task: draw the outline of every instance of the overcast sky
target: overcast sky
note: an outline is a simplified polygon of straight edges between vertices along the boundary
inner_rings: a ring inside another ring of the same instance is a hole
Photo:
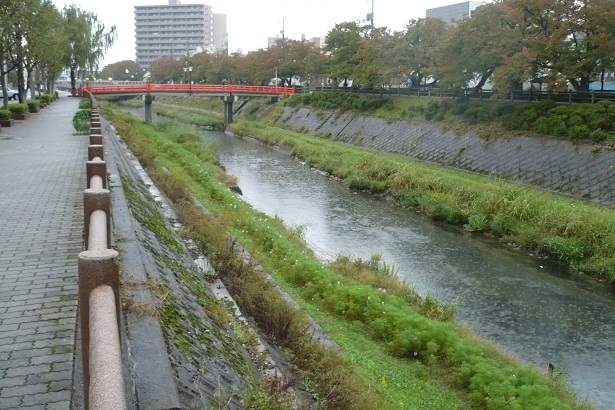
[[[205,1],[183,0],[181,4],[206,4],[212,6],[212,12],[226,14],[229,48],[231,52],[238,50],[245,52],[267,47],[267,37],[280,36],[283,27],[287,38],[299,40],[304,33],[306,38],[323,37],[338,23],[345,21],[356,21],[365,20],[372,7],[372,0],[308,0],[304,1],[280,0],[209,0]],[[52,0],[60,11],[65,5],[75,4],[83,10],[96,13],[101,21],[107,26],[116,25],[118,32],[118,39],[116,45],[110,49],[100,67],[119,61],[135,59],[134,19],[134,6],[151,5],[167,5],[169,0]],[[402,30],[410,19],[424,18],[426,9],[461,2],[458,0],[374,0],[374,25],[385,26],[393,30]]]

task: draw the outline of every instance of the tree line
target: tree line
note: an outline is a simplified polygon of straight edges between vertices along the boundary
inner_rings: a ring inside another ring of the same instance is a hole
[[[85,11],[74,5],[66,6],[60,11],[48,0],[1,0],[0,6],[0,80],[3,90],[4,106],[9,105],[6,90],[9,82],[18,88],[20,102],[24,103],[26,90],[52,92],[55,81],[65,68],[70,69],[73,92],[75,92],[77,78],[98,72],[98,66],[104,54],[116,39],[116,26],[107,27],[94,13]]]
[[[570,87],[577,91],[588,91],[590,82],[615,69],[615,5],[612,0],[497,0],[492,3],[478,7],[469,18],[452,23],[433,18],[411,19],[403,30],[396,31],[357,22],[343,22],[335,25],[328,33],[322,48],[308,41],[281,39],[272,47],[243,54],[240,49],[236,53],[200,54],[179,58],[168,57],[152,63],[150,67],[152,82],[184,82],[184,67],[192,67],[193,82],[269,84],[276,72],[286,86],[295,76],[312,85],[350,85],[365,88],[392,86],[435,86],[452,89],[472,87],[480,89],[489,82],[501,94],[520,89],[525,82],[531,82],[542,89],[561,90]]]

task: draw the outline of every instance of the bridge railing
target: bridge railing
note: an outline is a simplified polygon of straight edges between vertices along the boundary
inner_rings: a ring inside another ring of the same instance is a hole
[[[200,93],[223,94],[243,94],[266,95],[292,95],[296,92],[294,87],[268,86],[239,85],[235,84],[176,84],[135,83],[131,84],[92,84],[85,86],[83,90],[93,94],[111,94],[134,93],[166,92],[179,93]]]
[[[78,255],[80,325],[81,329],[83,374],[84,404],[86,409],[97,410],[115,409],[125,410],[127,406],[124,387],[120,337],[120,313],[118,252],[111,248],[111,205],[110,192],[107,188],[107,175],[98,109],[91,94],[85,93],[92,100],[90,138],[86,168],[87,188],[84,192],[84,216],[85,250]]]

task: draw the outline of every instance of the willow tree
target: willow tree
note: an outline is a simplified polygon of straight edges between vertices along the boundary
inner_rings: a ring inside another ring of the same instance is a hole
[[[65,58],[64,65],[70,69],[72,95],[76,95],[77,91],[76,82],[78,75],[81,80],[85,78],[86,74],[90,76],[94,76],[98,70],[98,66],[107,51],[115,42],[117,38],[117,31],[115,26],[112,26],[108,29],[98,18],[96,14],[84,11],[74,5],[65,7],[63,13],[64,17],[65,29],[67,37]]]
[[[62,71],[63,67],[66,37],[61,13],[49,0],[44,0],[37,11],[35,20],[36,24],[30,34],[29,43],[29,50],[36,69],[36,82],[42,84],[47,92],[53,91],[55,80]]]
[[[34,97],[35,91],[40,90],[41,78],[40,74],[43,70],[47,75],[50,69],[53,78],[58,75],[62,67],[62,54],[64,50],[64,35],[61,14],[49,0],[26,0],[22,2],[22,11],[16,15],[18,18],[14,25],[16,42],[10,54],[13,65],[18,69],[18,83],[21,102],[25,97],[25,90],[29,89]],[[24,78],[28,83],[23,83]]]

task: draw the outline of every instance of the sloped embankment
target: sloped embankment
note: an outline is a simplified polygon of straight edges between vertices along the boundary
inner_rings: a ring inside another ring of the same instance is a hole
[[[144,397],[158,399],[162,392],[140,393],[144,389],[155,390],[157,385],[166,381],[155,381],[160,374],[142,374],[149,360],[170,360],[177,395],[182,408],[204,408],[211,406],[235,409],[243,408],[241,396],[249,391],[256,377],[256,369],[250,356],[237,338],[230,325],[233,319],[207,287],[186,247],[178,238],[166,219],[173,213],[155,194],[154,186],[141,179],[147,176],[114,134],[109,138],[114,146],[119,175],[112,175],[117,188],[122,190],[133,220],[129,222],[115,220],[114,225],[121,223],[126,226],[115,228],[117,246],[122,254],[121,268],[122,274],[124,314],[126,318],[128,344],[132,350],[131,364],[137,399],[142,409],[155,403],[143,403]],[[136,325],[143,317],[157,318],[161,326],[168,357],[160,358],[137,356],[144,337],[149,339],[144,343],[155,344],[156,333],[151,331],[152,321],[145,326]],[[133,230],[137,240],[129,246],[130,240],[121,234],[125,229]]]
[[[545,190],[608,205],[615,203],[615,151],[601,148],[591,144],[574,144],[569,141],[533,135],[513,135],[503,138],[484,139],[471,129],[460,135],[450,130],[443,130],[436,124],[426,122],[394,121],[358,114],[300,108],[284,107],[276,125],[296,130],[306,131],[330,139],[389,153],[410,157],[442,165],[533,185]],[[256,110],[248,104],[236,114],[240,115],[252,111],[252,115],[266,114],[266,109]]]

